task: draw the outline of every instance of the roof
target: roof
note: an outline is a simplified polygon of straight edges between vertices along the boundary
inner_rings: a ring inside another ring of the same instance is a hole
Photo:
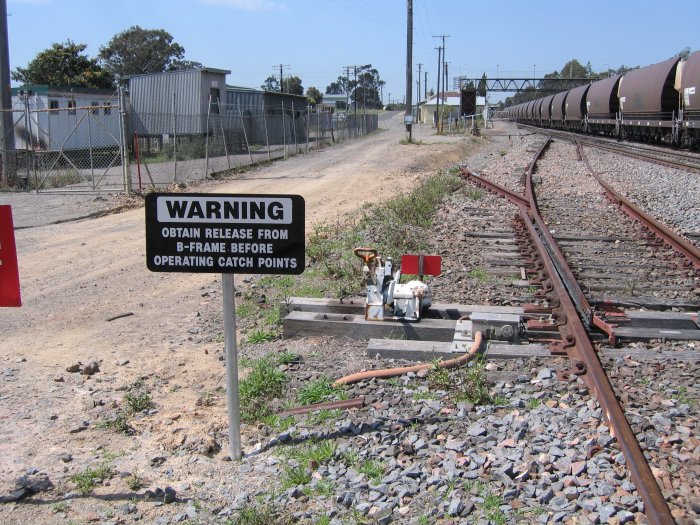
[[[232,71],[228,70],[206,67],[202,68],[196,68],[180,70],[176,70],[142,74],[125,76],[124,78],[128,79],[158,75],[171,74],[176,74],[186,72],[190,72],[194,71],[211,73],[215,74],[219,74],[228,75]]]
[[[444,104],[451,106],[460,106],[461,100],[460,93],[455,91],[447,91],[440,93],[440,104],[446,103]],[[431,105],[436,104],[437,95],[431,95],[426,102],[426,104]]]
[[[16,96],[20,94],[21,91],[29,91],[34,94],[41,95],[49,95],[61,93],[88,94],[96,94],[110,96],[114,94],[116,90],[110,89],[105,89],[82,87],[39,85],[26,84],[21,86],[11,88],[11,92],[12,96]]]

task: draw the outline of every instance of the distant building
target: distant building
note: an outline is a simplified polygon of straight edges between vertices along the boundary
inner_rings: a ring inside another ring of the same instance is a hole
[[[92,147],[107,147],[119,143],[120,126],[117,96],[113,90],[39,85],[26,85],[12,88],[12,104],[15,135],[15,148],[20,149],[47,150],[74,150]]]
[[[441,92],[439,101],[440,111],[442,114],[451,118],[458,118],[460,111],[460,93],[456,91],[449,91],[445,92]],[[435,123],[437,119],[438,95],[430,95],[420,107],[419,121],[422,123]]]
[[[195,69],[146,74],[128,77],[128,87],[132,118],[133,131],[144,137],[149,136],[160,136],[172,133],[175,128],[178,134],[189,135],[202,135],[207,133],[207,123],[206,116],[211,112],[216,114],[220,104],[225,103],[226,76],[231,71],[212,68]],[[174,122],[173,116],[180,117],[180,122]]]

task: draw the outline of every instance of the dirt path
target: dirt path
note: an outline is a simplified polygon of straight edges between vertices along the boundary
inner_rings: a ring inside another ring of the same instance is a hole
[[[78,465],[65,465],[56,458],[68,452],[85,463],[94,457],[96,444],[92,427],[85,431],[86,410],[115,396],[138,377],[149,375],[164,380],[186,372],[192,381],[206,381],[224,374],[202,355],[220,350],[221,344],[198,345],[192,328],[201,309],[211,301],[208,290],[220,290],[220,276],[208,274],[172,274],[148,272],[145,263],[144,212],[142,208],[99,218],[21,229],[16,232],[24,307],[0,310],[0,422],[0,496],[12,490],[14,481],[29,469],[38,469],[54,479],[69,476]],[[407,147],[398,143],[405,133],[401,115],[393,115],[381,124],[383,130],[369,137],[291,159],[219,182],[197,187],[196,191],[231,193],[289,193],[302,195],[306,199],[307,233],[314,222],[355,213],[363,203],[377,203],[411,187],[421,178],[461,161],[473,141],[465,137],[436,137],[430,128],[417,127],[414,135],[424,145]],[[102,373],[93,380],[66,372],[66,366],[93,359],[99,360]],[[32,215],[43,211],[30,206],[27,196],[16,196],[15,225],[32,224]],[[139,446],[158,451],[162,435],[142,436]],[[67,198],[63,214],[85,215]],[[0,506],[0,524],[8,520],[7,507]],[[12,204],[14,196],[3,196],[0,202]],[[129,316],[109,321],[122,313]]]

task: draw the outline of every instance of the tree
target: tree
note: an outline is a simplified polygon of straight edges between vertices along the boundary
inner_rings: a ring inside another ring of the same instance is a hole
[[[99,58],[110,72],[120,81],[126,76],[150,73],[156,73],[177,69],[189,62],[183,61],[185,50],[182,46],[174,42],[171,34],[162,29],[144,29],[139,26],[134,26],[114,36],[107,45],[100,48]],[[190,62],[188,64],[200,64]]]
[[[81,53],[87,48],[87,44],[77,44],[68,40],[64,43],[53,43],[51,47],[41,52],[24,68],[18,67],[12,71],[11,76],[13,80],[26,84],[60,86],[100,88],[109,89],[114,88],[114,79],[110,72],[101,67],[96,59],[85,56]]]
[[[273,75],[269,75],[261,86],[262,91],[276,92],[280,91],[279,83],[279,79]]]
[[[345,94],[347,91],[347,77],[339,76],[337,80],[326,87],[325,94]]]
[[[487,77],[485,71],[482,75],[481,79],[479,81],[477,89],[477,95],[483,97],[487,96],[486,95],[487,87]]]
[[[302,84],[302,80],[296,76],[291,76],[283,79],[283,92],[298,95],[304,95],[304,90]]]
[[[306,93],[307,100],[308,104],[314,106],[321,103],[323,98],[323,94],[314,86],[307,88]]]

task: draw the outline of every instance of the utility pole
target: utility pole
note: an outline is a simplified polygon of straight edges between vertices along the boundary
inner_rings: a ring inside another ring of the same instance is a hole
[[[437,133],[440,134],[440,128],[439,124],[440,118],[440,83],[442,75],[441,72],[441,57],[442,47],[440,46],[437,48],[438,52],[437,86],[436,101],[436,111],[437,115],[436,120],[436,125]]]
[[[284,68],[288,68],[291,66],[289,65],[280,64],[272,67],[277,68],[279,68],[280,88],[280,92],[284,94],[283,83],[283,70]]]
[[[15,148],[11,91],[7,17],[6,0],[0,0],[0,109],[2,109],[2,122],[0,125],[2,134],[0,144],[2,159],[2,173],[0,173],[0,180],[11,181],[14,177],[15,173],[14,164],[14,152]]]
[[[427,94],[427,83],[428,71],[424,72],[424,94],[427,102],[428,95]]]
[[[413,0],[407,0],[407,47],[406,70],[406,100],[405,121],[406,127],[409,137],[409,142],[412,142],[412,121],[413,117],[412,112],[412,71],[413,19]]]
[[[420,84],[421,76],[421,69],[423,64],[422,63],[418,63],[418,70],[417,91],[417,104],[420,104],[421,98]]]
[[[449,38],[451,35],[433,35],[434,38],[442,38],[442,61],[439,65],[438,73],[441,77],[442,75],[446,71],[445,67],[446,55],[445,38]],[[443,86],[443,93],[447,87],[447,81],[446,77]],[[438,111],[438,124],[441,120],[439,117],[440,115]],[[438,88],[438,98],[440,98],[440,91]]]

